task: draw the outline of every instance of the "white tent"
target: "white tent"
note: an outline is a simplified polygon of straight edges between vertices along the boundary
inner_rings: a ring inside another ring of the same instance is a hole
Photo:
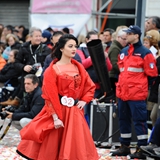
[[[31,9],[30,20],[31,26],[35,26],[40,28],[43,30],[49,27],[50,27],[55,30],[60,30],[65,27],[69,28],[71,33],[77,36],[82,28],[89,19],[91,16],[91,12],[92,0],[53,0],[32,0]]]

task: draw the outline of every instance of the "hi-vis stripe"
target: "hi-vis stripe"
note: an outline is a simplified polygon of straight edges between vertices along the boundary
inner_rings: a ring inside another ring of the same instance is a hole
[[[144,72],[143,68],[139,68],[129,67],[128,66],[127,71],[136,72]],[[124,70],[124,68],[120,68],[120,72],[123,72]]]
[[[124,68],[120,68],[120,72],[123,72],[124,70]]]
[[[131,138],[132,135],[130,134],[132,133],[122,134],[121,132],[121,138]]]
[[[148,139],[148,135],[141,135],[137,136],[137,139],[139,140]]]

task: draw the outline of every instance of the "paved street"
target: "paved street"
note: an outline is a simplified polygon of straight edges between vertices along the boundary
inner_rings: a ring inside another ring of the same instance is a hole
[[[17,154],[16,153],[16,147],[18,144],[20,140],[19,131],[13,127],[11,126],[8,131],[7,133],[1,141],[0,139],[0,160],[22,160],[24,159]],[[4,125],[3,126],[3,127],[1,131],[0,132],[0,138],[4,132],[4,131],[6,128],[6,127],[10,121],[7,119],[4,121],[0,120],[0,126]]]
[[[20,140],[19,131],[13,127],[11,126],[8,131],[6,135],[4,137],[0,142],[0,160],[25,160],[25,159],[19,156],[16,152],[16,148]],[[100,158],[99,160],[125,160],[128,158],[124,157],[110,157],[109,154],[110,150],[108,149],[101,149],[97,148],[97,150],[99,154]],[[0,120],[0,127],[3,123],[3,127],[1,131],[0,132],[0,138],[2,135],[3,132],[4,134],[4,130],[9,122],[10,121],[6,119],[5,121]],[[149,160],[153,160],[148,158],[147,158]]]

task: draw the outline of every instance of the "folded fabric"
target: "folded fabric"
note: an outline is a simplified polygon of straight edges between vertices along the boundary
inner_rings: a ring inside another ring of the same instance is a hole
[[[39,143],[43,143],[42,142],[46,136],[48,134],[49,134],[52,129],[54,129],[54,125],[52,116],[47,114],[47,113],[48,112],[44,113],[46,111],[42,109],[42,111],[41,111],[39,116],[37,116],[26,126],[20,131],[21,139],[24,140],[31,140]]]

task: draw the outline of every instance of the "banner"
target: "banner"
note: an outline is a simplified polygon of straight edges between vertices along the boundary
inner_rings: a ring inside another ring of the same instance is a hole
[[[31,3],[32,1],[31,9],[31,13],[50,13],[73,14],[90,14],[91,12],[92,0],[32,0]]]
[[[70,33],[74,35],[74,36],[78,36],[79,33],[85,25],[87,21],[88,21],[91,16],[90,14],[31,14],[30,17],[31,22],[31,26],[37,27],[41,29],[42,31],[47,28],[50,27],[54,30],[57,31],[57,30],[61,30],[65,27],[69,28],[70,29]]]

